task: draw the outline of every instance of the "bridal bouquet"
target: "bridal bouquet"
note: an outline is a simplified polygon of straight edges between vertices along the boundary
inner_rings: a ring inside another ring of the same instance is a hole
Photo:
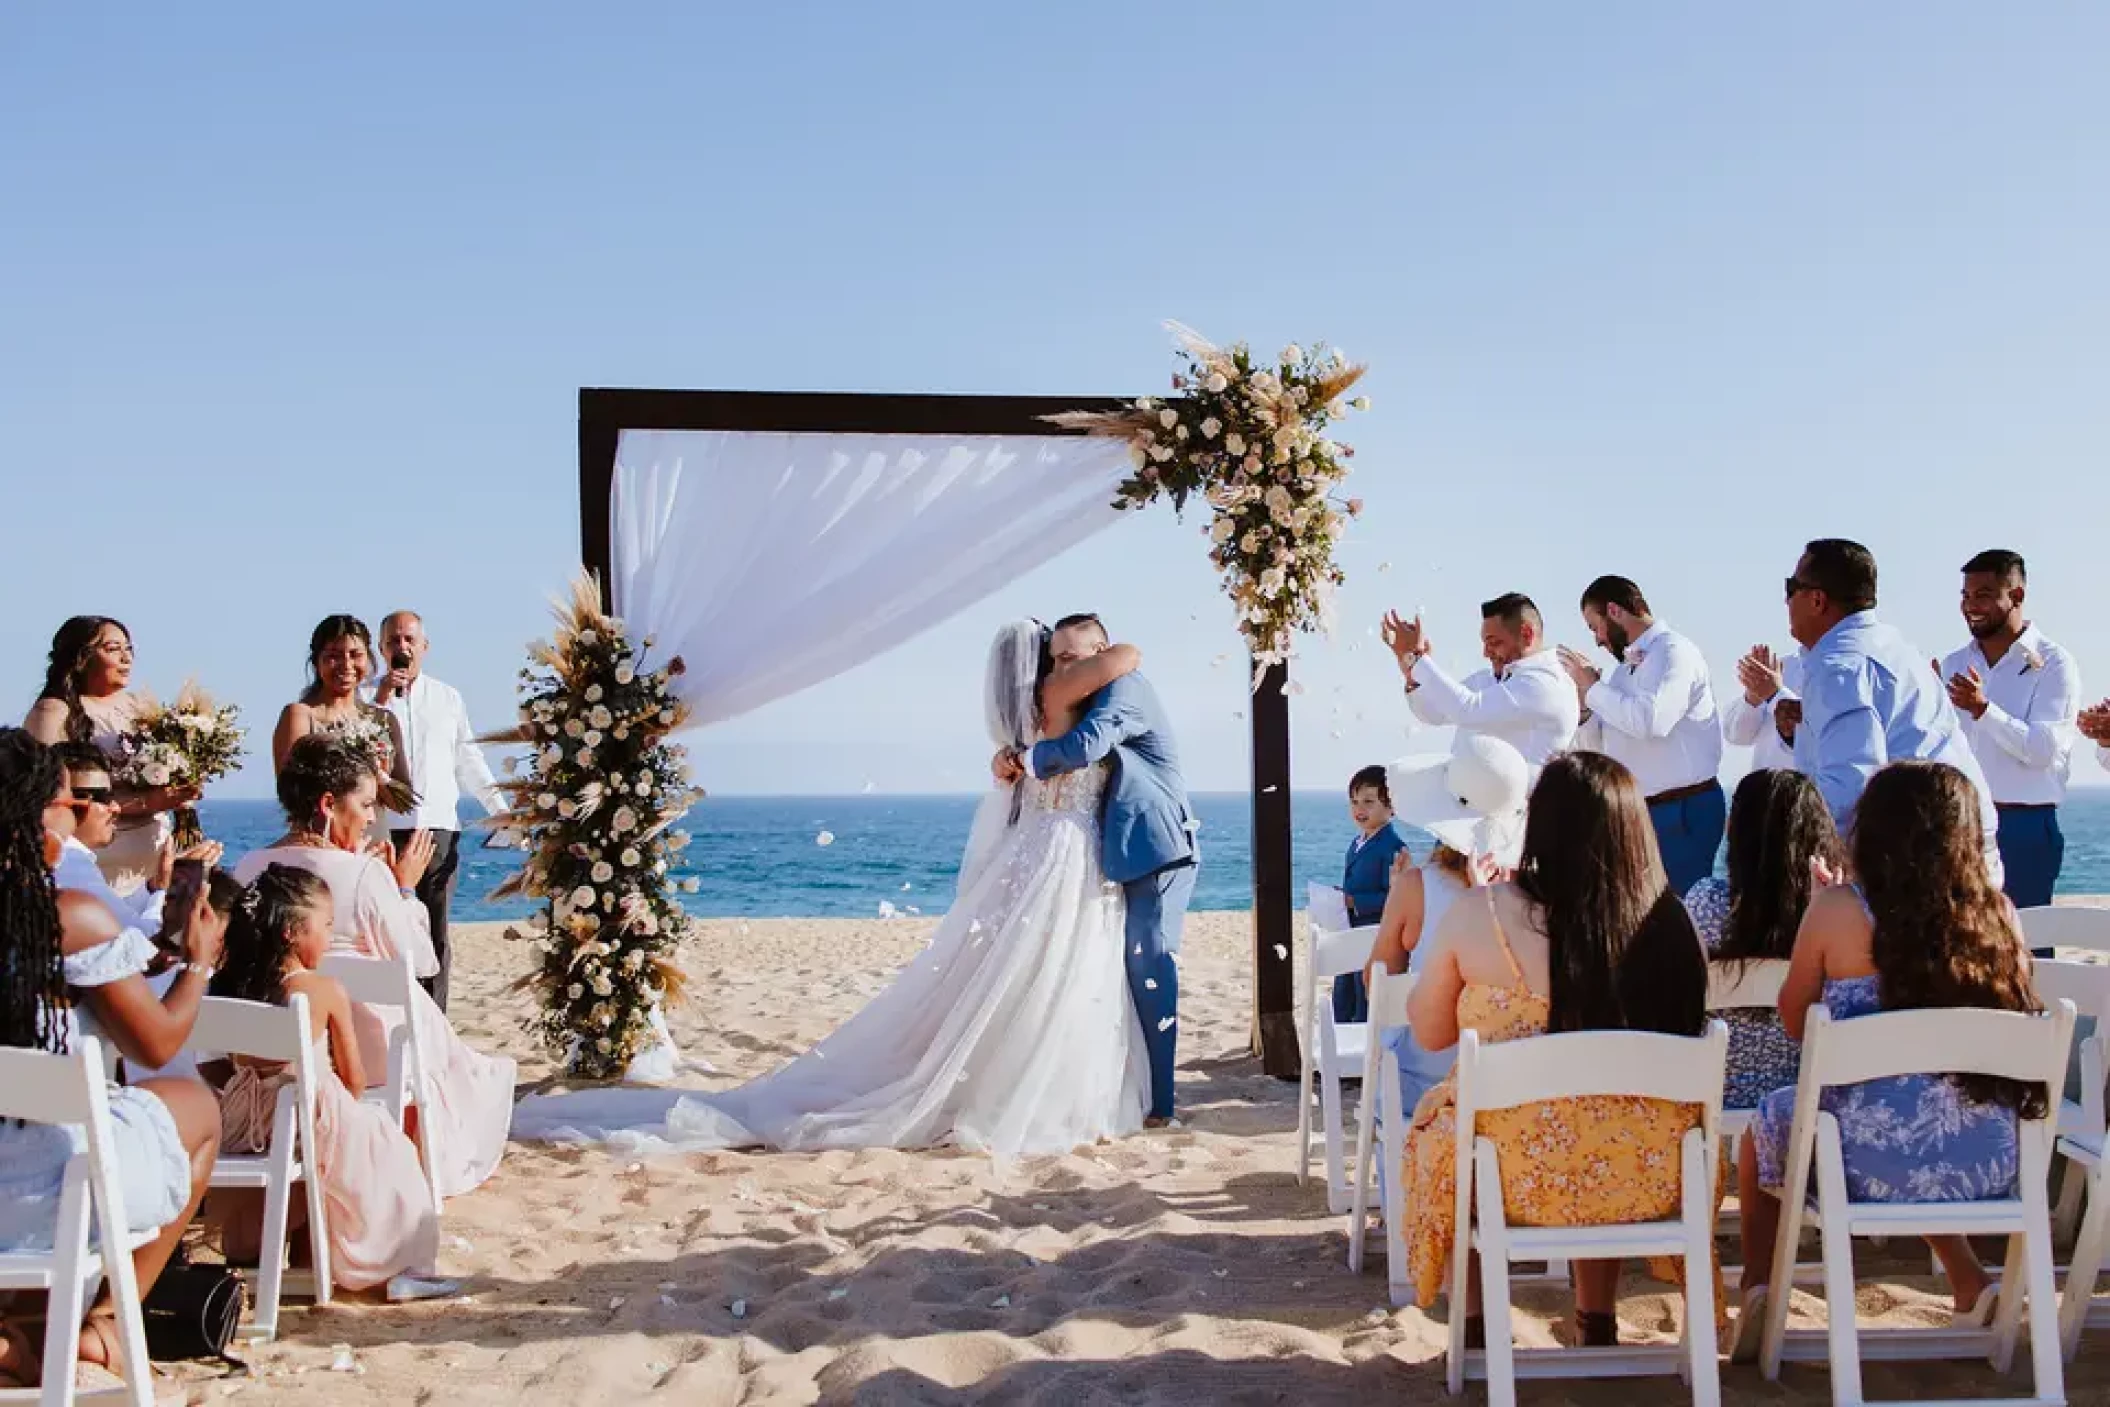
[[[534,1026],[564,1056],[570,1073],[589,1078],[616,1078],[657,1039],[652,1019],[663,1002],[678,999],[685,978],[671,958],[686,924],[667,870],[689,838],[672,827],[702,794],[691,787],[684,750],[665,739],[688,714],[668,686],[684,669],[679,657],[648,670],[643,653],[653,642],[632,643],[623,622],[604,612],[597,584],[583,576],[559,611],[554,640],[531,646],[531,667],[521,672],[519,725],[483,741],[527,744],[526,763],[508,762],[509,778],[499,784],[513,803],[502,825],[524,835],[528,856],[521,870],[492,895],[527,894],[547,901],[524,935],[546,940],[541,964],[530,981],[541,988],[546,1006]]]
[[[198,686],[187,682],[172,705],[163,705],[148,695],[136,715],[133,728],[123,736],[114,779],[117,783],[141,790],[175,786],[205,786],[235,770],[246,750],[237,706],[217,703]],[[184,805],[174,813],[174,843],[181,850],[205,839],[194,806]]]
[[[388,811],[407,813],[416,806],[416,796],[394,773],[395,745],[387,714],[378,708],[363,705],[349,719],[329,726],[328,734],[351,750],[364,756],[373,768],[378,782],[377,800]]]
[[[1294,632],[1328,627],[1331,590],[1344,580],[1333,551],[1347,520],[1362,511],[1360,499],[1334,500],[1333,492],[1347,476],[1353,449],[1328,437],[1329,424],[1351,410],[1368,409],[1367,399],[1343,399],[1365,372],[1337,350],[1289,345],[1273,360],[1257,359],[1243,341],[1222,349],[1173,322],[1184,368],[1172,378],[1172,398],[1143,397],[1114,412],[1070,412],[1048,417],[1055,424],[1128,440],[1134,472],[1117,490],[1116,508],[1137,508],[1169,495],[1177,512],[1197,493],[1213,508],[1211,559],[1224,575],[1241,630],[1259,668],[1288,659]]]

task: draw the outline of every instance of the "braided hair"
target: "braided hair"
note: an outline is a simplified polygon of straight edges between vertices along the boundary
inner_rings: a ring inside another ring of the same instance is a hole
[[[43,811],[60,789],[61,775],[57,754],[19,727],[0,728],[0,1046],[64,1052],[68,1025],[61,1015],[69,1003],[63,973],[61,930],[56,887],[45,860]]]
[[[245,890],[218,871],[214,873],[211,902],[218,908],[224,891],[231,905],[222,964],[211,981],[211,995],[279,1005],[285,1002],[285,972],[293,952],[293,935],[308,912],[317,905],[331,902],[327,883],[313,873],[290,865],[270,864]]]
[[[67,708],[66,736],[72,742],[90,742],[94,725],[80,705],[80,686],[95,655],[97,642],[105,626],[113,626],[130,640],[130,632],[120,621],[109,617],[88,615],[72,617],[65,621],[54,635],[49,652],[46,678],[39,697],[60,700]]]

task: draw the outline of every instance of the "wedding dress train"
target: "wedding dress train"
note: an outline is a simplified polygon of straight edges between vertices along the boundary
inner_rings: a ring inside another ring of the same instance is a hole
[[[1123,893],[1101,873],[1097,817],[1108,770],[1103,765],[1043,783],[1026,781],[1018,821],[968,853],[957,900],[925,949],[872,1001],[822,1042],[769,1076],[718,1094],[617,1087],[530,1098],[515,1109],[513,1135],[528,1140],[607,1143],[642,1152],[762,1146],[787,1150],[958,1145],[1004,1158],[1062,1151],[1141,1128],[1148,1107],[1149,1075],[1145,1046],[1125,974]]]

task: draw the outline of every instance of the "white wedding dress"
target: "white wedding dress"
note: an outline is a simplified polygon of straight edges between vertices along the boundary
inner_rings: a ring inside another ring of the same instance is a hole
[[[1018,820],[1000,830],[980,826],[962,868],[959,896],[927,946],[886,989],[821,1043],[768,1076],[718,1094],[620,1087],[530,1098],[516,1108],[512,1135],[520,1139],[604,1143],[635,1151],[679,1151],[760,1146],[787,1150],[958,1145],[1002,1158],[1060,1152],[1141,1129],[1148,1107],[1149,1065],[1123,959],[1124,896],[1101,873],[1098,813],[1108,768],[1103,764],[1062,778],[1024,782]]]

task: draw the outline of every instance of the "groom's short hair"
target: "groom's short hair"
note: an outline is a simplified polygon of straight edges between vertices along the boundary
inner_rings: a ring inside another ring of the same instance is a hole
[[[1075,627],[1088,626],[1096,630],[1103,639],[1111,639],[1101,620],[1096,614],[1087,612],[1064,616],[1055,623],[1054,629],[1058,631]]]

